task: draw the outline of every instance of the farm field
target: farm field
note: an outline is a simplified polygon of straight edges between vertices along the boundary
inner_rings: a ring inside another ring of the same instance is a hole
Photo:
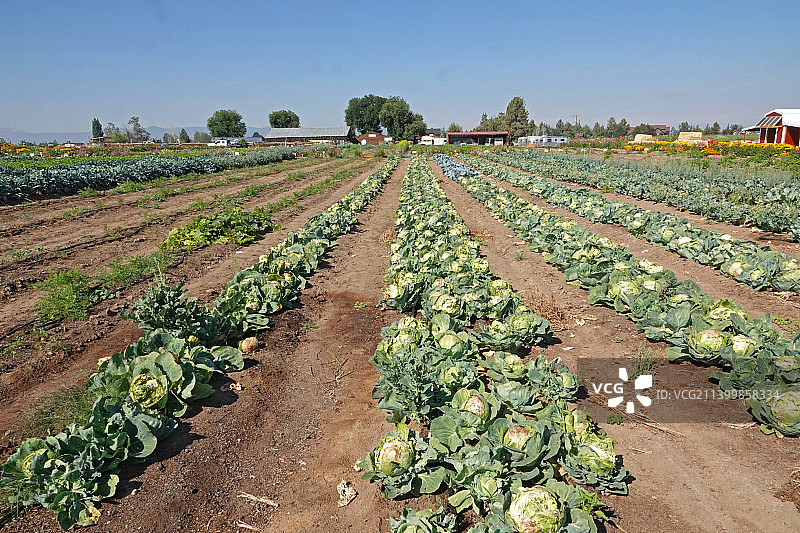
[[[707,378],[717,368],[667,361],[665,342],[650,342],[626,315],[609,306],[589,304],[589,293],[566,277],[507,223],[491,211],[431,158],[405,157],[389,172],[382,187],[356,214],[356,225],[329,240],[336,241],[306,275],[295,301],[269,316],[269,329],[244,332],[257,334],[258,348],[244,355],[244,368],[213,375],[213,394],[191,403],[173,430],[142,463],[123,462],[114,496],[97,504],[102,513],[89,531],[387,531],[405,508],[436,509],[462,488],[450,472],[424,496],[396,501],[383,498],[380,483],[365,481],[355,467],[395,428],[372,394],[382,372],[371,361],[382,340],[381,330],[408,316],[432,318],[439,308],[428,292],[417,307],[392,304],[385,276],[397,270],[394,244],[406,237],[396,215],[410,186],[404,176],[430,173],[467,229],[459,236],[478,245],[477,271],[507,281],[517,296],[509,314],[448,313],[473,319],[469,341],[486,353],[491,320],[509,320],[519,302],[544,320],[520,342],[510,332],[494,350],[516,350],[528,361],[558,358],[582,379],[583,393],[557,392],[588,413],[615,443],[613,449],[631,475],[620,488],[604,477],[599,486],[618,488],[600,495],[608,520],[596,519],[598,531],[800,531],[800,450],[795,436],[764,435],[741,399],[655,403],[651,419],[610,410],[590,384],[616,378],[617,367],[634,368],[638,354],[652,351],[654,380],[666,389],[700,391],[707,398],[716,388]],[[79,269],[92,277],[100,275],[111,260],[158,253],[171,230],[232,204],[249,212],[268,205],[273,229],[259,233],[252,244],[223,243],[175,251],[163,273],[169,285],[184,281],[187,295],[209,306],[236,274],[264,261],[263,256],[393,161],[352,157],[327,161],[296,160],[211,175],[151,189],[105,194],[94,199],[71,196],[0,208],[0,223],[6,248],[0,266],[0,333],[4,347],[0,361],[0,429],[0,450],[6,459],[31,431],[25,416],[64,386],[84,382],[97,368],[97,360],[123,350],[144,335],[135,322],[121,315],[154,281],[145,275],[91,306],[86,319],[36,322],[37,286],[58,269]],[[526,203],[574,221],[600,236],[676,274],[677,280],[691,280],[712,299],[733,299],[749,317],[770,313],[784,336],[791,338],[800,324],[800,299],[797,294],[755,289],[702,264],[637,238],[620,225],[592,222],[485,172],[485,181],[513,192]],[[756,241],[795,258],[800,252],[788,235],[755,233],[749,229],[688,214],[691,221],[745,241]],[[55,513],[35,505],[1,527],[3,532],[58,532]],[[465,359],[461,363],[480,366],[481,396],[495,390],[502,368]],[[688,216],[671,206],[604,192],[604,196],[658,212]],[[394,412],[447,414],[440,399],[427,406],[401,402]],[[574,482],[587,472],[560,462],[548,476]],[[349,505],[337,506],[339,482],[350,482],[358,494]],[[466,531],[481,520],[466,504],[456,531]],[[423,440],[442,428],[427,422],[410,424]],[[508,417],[521,417],[521,406],[500,405]],[[457,454],[454,440],[442,459],[445,466]],[[478,441],[462,432],[463,443]],[[486,508],[507,503],[487,501]]]

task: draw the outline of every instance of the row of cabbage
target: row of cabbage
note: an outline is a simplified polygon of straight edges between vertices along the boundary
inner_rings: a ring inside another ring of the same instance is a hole
[[[62,166],[39,169],[13,169],[0,166],[0,205],[11,205],[43,197],[72,195],[86,188],[107,189],[127,181],[142,182],[173,176],[181,176],[192,173],[211,173],[231,169],[264,165],[295,158],[297,150],[293,148],[278,148],[265,150],[255,150],[240,154],[228,153],[188,157],[182,156],[149,156],[138,158],[125,158],[108,161],[89,161]]]
[[[782,180],[774,184],[755,175],[745,180],[720,173],[713,175],[701,170],[622,161],[602,161],[588,157],[526,150],[524,151],[487,154],[492,160],[517,167],[541,176],[564,180],[604,190],[611,190],[638,198],[659,202],[696,213],[717,221],[754,226],[769,231],[791,234],[796,240],[800,240],[800,184],[795,180]]]
[[[356,221],[356,214],[364,209],[380,190],[399,161],[399,157],[393,157],[349,194],[289,236],[250,268],[237,273],[221,292],[210,310],[184,295],[182,286],[169,287],[162,283],[151,287],[144,298],[136,302],[128,316],[135,319],[146,333],[144,337],[121,352],[99,360],[97,371],[90,376],[87,386],[98,397],[88,422],[81,426],[71,424],[56,435],[25,440],[3,465],[0,491],[8,494],[9,502],[18,506],[40,505],[58,513],[57,520],[63,529],[96,524],[100,514],[94,503],[115,494],[121,463],[140,461],[152,454],[158,441],[169,435],[177,425],[175,418],[185,415],[189,403],[209,396],[215,391],[209,383],[214,375],[242,369],[244,365],[242,350],[250,351],[255,340],[249,336],[267,328],[270,315],[292,305],[321,258],[334,244],[337,237],[349,231]]]
[[[705,265],[720,269],[724,274],[757,290],[770,288],[781,291],[800,292],[800,260],[762,246],[754,242],[739,240],[727,234],[701,228],[684,218],[640,208],[632,204],[606,199],[602,194],[585,189],[574,189],[541,177],[508,170],[475,157],[463,156],[462,160],[485,174],[522,188],[548,202],[573,212],[594,222],[619,224],[625,226],[631,234]]]
[[[582,412],[568,407],[566,401],[575,399],[579,378],[556,360],[548,361],[544,355],[525,361],[518,355],[531,345],[551,342],[550,324],[527,309],[509,283],[491,275],[486,258],[479,257],[479,246],[436,181],[425,159],[417,156],[409,165],[400,199],[383,307],[422,314],[419,318],[408,316],[382,330],[382,338],[371,361],[381,373],[373,394],[397,428],[383,437],[377,447],[360,463],[366,479],[380,482],[386,498],[397,499],[435,493],[445,487],[453,489],[448,501],[451,510],[405,510],[400,518],[391,520],[391,532],[441,533],[458,531],[458,514],[472,508],[485,521],[471,529],[470,533],[559,532],[596,532],[593,514],[604,517],[596,494],[562,481],[566,478],[610,492],[626,494],[628,473],[614,453],[613,441]],[[420,432],[410,430],[410,420],[421,424]]]
[[[588,290],[590,304],[608,306],[626,314],[649,339],[670,343],[667,354],[671,361],[689,360],[699,364],[722,366],[723,370],[712,375],[727,396],[747,397],[750,409],[764,432],[795,436],[800,434],[800,333],[788,340],[772,327],[769,315],[751,318],[731,299],[713,300],[690,280],[678,281],[674,273],[647,260],[637,260],[629,249],[590,232],[573,221],[544,211],[515,194],[499,187],[447,156],[437,155],[436,159],[447,175],[458,182],[489,209],[493,216],[503,221],[530,244],[532,251],[543,252],[544,258],[562,270],[567,281]]]

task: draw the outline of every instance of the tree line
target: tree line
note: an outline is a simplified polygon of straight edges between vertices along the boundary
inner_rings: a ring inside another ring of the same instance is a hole
[[[242,116],[238,111],[232,109],[215,111],[206,123],[209,133],[198,131],[190,138],[184,127],[178,132],[171,128],[163,136],[163,143],[186,143],[190,142],[205,143],[210,142],[213,137],[232,137],[241,138],[245,136],[247,129]],[[128,122],[128,126],[121,130],[110,121],[104,128],[98,118],[92,118],[92,138],[109,138],[112,143],[138,143],[145,142],[151,139],[149,132],[141,125],[139,117],[133,115]],[[273,111],[268,117],[270,128],[300,127],[300,119],[298,115],[289,109]],[[262,137],[257,132],[255,136]]]
[[[512,98],[505,111],[491,118],[483,112],[479,124],[472,131],[509,131],[509,139],[516,139],[523,136],[536,135],[548,135],[574,137],[577,133],[582,137],[623,137],[640,133],[648,133],[650,127],[644,123],[634,126],[623,117],[619,121],[614,117],[610,117],[604,125],[597,121],[593,126],[559,119],[554,126],[541,121],[538,125],[530,118],[523,98],[518,96]],[[674,135],[683,131],[702,131],[704,135],[719,134],[727,135],[739,132],[743,127],[739,124],[729,124],[723,129],[718,121],[702,128],[698,125],[691,125],[687,122],[683,122],[677,127],[670,128],[670,134]],[[461,131],[461,126],[453,122],[447,129],[448,132]]]
[[[396,96],[383,97],[370,94],[361,97],[355,97],[349,100],[348,106],[345,110],[345,122],[352,130],[356,130],[361,134],[369,132],[380,132],[383,126],[387,131],[388,135],[396,139],[411,139],[425,135],[427,126],[421,114],[413,112],[408,104],[402,97]]]

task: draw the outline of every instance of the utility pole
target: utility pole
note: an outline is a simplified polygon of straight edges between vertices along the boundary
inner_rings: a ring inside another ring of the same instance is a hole
[[[577,139],[577,130],[578,120],[578,116],[576,113],[575,117],[574,134],[574,139]]]

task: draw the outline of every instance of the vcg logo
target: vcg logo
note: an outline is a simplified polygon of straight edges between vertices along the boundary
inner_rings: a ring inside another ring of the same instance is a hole
[[[624,393],[624,384],[629,381],[628,373],[626,368],[619,368],[619,374],[620,382],[614,383],[603,383],[599,384],[591,383],[595,394],[616,395],[608,400],[608,407],[615,408],[625,402]],[[652,387],[652,374],[638,376],[633,382],[635,390],[644,390]],[[648,396],[637,394],[634,396],[642,406],[647,407],[651,405],[652,401]],[[626,403],[626,413],[634,413],[635,409],[634,401],[628,400]]]

